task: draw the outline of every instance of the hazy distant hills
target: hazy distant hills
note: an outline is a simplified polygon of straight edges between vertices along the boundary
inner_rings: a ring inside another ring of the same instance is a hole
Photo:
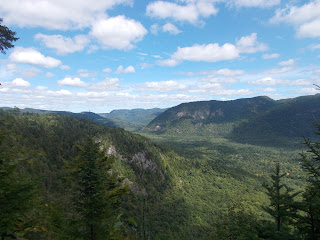
[[[265,138],[275,137],[294,137],[309,136],[313,135],[314,130],[313,125],[315,118],[320,116],[320,93],[312,96],[306,96],[289,99],[275,101],[268,97],[258,97],[234,100],[230,101],[208,101],[184,103],[169,109],[154,119],[144,130],[146,132],[159,134],[194,135],[206,135],[227,137],[242,142]]]
[[[105,113],[101,114],[100,115],[106,118],[119,120],[125,122],[133,124],[138,128],[142,128],[149,124],[152,120],[166,110],[167,109],[154,108],[152,109],[140,109],[124,110],[126,109],[118,110],[114,110],[109,113]]]
[[[56,111],[44,110],[29,108],[24,109],[18,109],[22,113],[50,114],[56,114],[76,117],[81,118],[88,119],[96,123],[99,123],[107,126],[123,128],[130,131],[136,131],[141,129],[147,125],[153,119],[167,109],[153,108],[155,109],[143,109],[121,110],[114,110],[109,113],[104,113],[98,114],[91,112],[87,112],[75,113],[67,111]],[[14,110],[14,108],[6,107],[1,107],[0,109],[7,110]]]

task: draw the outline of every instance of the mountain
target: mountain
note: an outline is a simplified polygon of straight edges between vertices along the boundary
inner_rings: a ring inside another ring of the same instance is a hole
[[[142,128],[149,124],[152,120],[166,110],[167,109],[154,108],[152,109],[140,109],[124,110],[126,109],[118,110],[114,110],[109,113],[101,113],[100,115],[103,117],[111,119],[119,120],[123,122],[129,123],[138,128]]]
[[[312,125],[314,118],[320,116],[320,93],[312,96],[306,96],[289,99],[275,101],[267,97],[258,97],[241,99],[229,101],[208,101],[184,103],[167,110],[153,120],[144,130],[145,133],[157,134],[186,135],[208,135],[225,137],[237,141],[254,143],[257,138],[261,140],[279,137],[296,137],[301,138],[301,136],[311,136],[314,131]]]
[[[26,213],[27,221],[30,225],[30,217],[41,228],[31,239],[74,239],[73,233],[78,229],[73,219],[77,216],[73,203],[74,199],[72,190],[75,183],[70,180],[77,169],[81,144],[89,137],[99,144],[99,148],[109,160],[113,160],[112,167],[106,173],[119,178],[118,186],[128,186],[129,192],[122,200],[122,206],[117,219],[113,223],[103,222],[103,226],[110,225],[120,232],[132,229],[137,239],[166,239],[170,240],[189,239],[221,239],[212,235],[220,227],[225,230],[224,218],[236,206],[263,219],[267,219],[261,207],[267,204],[268,200],[262,185],[267,180],[276,162],[281,162],[284,170],[288,172],[285,180],[293,189],[301,190],[303,175],[301,167],[297,162],[300,149],[289,150],[276,147],[267,147],[240,143],[223,138],[213,137],[209,139],[192,135],[179,135],[173,142],[168,135],[163,135],[164,145],[151,141],[144,137],[121,129],[94,123],[91,119],[101,119],[92,112],[74,115],[67,112],[40,114],[23,114],[18,111],[0,111],[0,150],[0,154],[6,154],[1,164],[7,164],[10,171],[18,162],[16,174],[21,174],[21,179],[33,179],[37,184],[36,198],[34,210]],[[276,109],[277,101],[264,97],[225,102],[211,101],[212,107],[208,102],[192,103],[192,112],[187,114],[189,104],[183,104],[177,113],[171,113],[173,117],[184,110],[186,120],[203,121],[203,128],[206,123],[205,114],[211,117],[208,125],[216,124],[220,126],[237,123],[244,123],[248,119],[256,119],[269,109]],[[245,215],[240,214],[238,219],[240,223]],[[205,103],[204,111],[198,110]],[[161,135],[152,135],[161,140]],[[110,201],[116,201],[111,194]],[[232,227],[235,219],[231,219]],[[288,99],[284,104],[290,104]]]
[[[41,114],[39,115],[46,114],[56,114],[61,115],[70,116],[78,118],[87,119],[95,123],[98,123],[107,126],[124,128],[128,128],[129,129],[134,127],[129,124],[131,123],[126,123],[119,120],[115,120],[106,118],[103,117],[98,114],[91,112],[87,112],[75,113],[67,111],[61,111],[47,110],[35,109],[31,108],[19,109],[7,107],[0,107],[0,109],[7,111],[19,110],[20,113],[31,114]]]

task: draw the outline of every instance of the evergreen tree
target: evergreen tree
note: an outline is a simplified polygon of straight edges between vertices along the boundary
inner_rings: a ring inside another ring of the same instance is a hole
[[[6,54],[6,50],[10,48],[13,48],[14,46],[12,43],[20,39],[15,37],[16,33],[16,32],[11,31],[9,28],[4,25],[2,25],[3,20],[4,19],[0,18],[0,52],[4,54]]]
[[[28,158],[28,150],[24,149],[17,141],[18,137],[11,130],[7,128],[8,124],[13,124],[9,116],[0,112],[0,235],[1,239],[17,239],[36,229],[33,224],[33,220],[30,213],[34,206],[35,192],[36,194],[35,188],[36,184],[23,170],[21,166],[23,166]]]
[[[291,225],[294,221],[297,216],[297,212],[296,205],[294,197],[300,193],[292,193],[293,190],[283,183],[282,178],[286,176],[286,173],[280,174],[280,166],[278,163],[271,177],[272,180],[270,185],[266,184],[263,185],[267,192],[270,202],[269,206],[262,208],[273,218],[273,222],[269,227],[267,223],[262,226],[261,237],[268,239],[277,239],[281,240],[288,239],[295,239],[292,233]]]
[[[303,163],[303,168],[308,174],[307,187],[303,195],[303,200],[300,205],[300,210],[305,213],[299,217],[298,224],[299,229],[301,234],[305,239],[316,240],[320,239],[320,142],[312,142],[308,139],[305,139],[305,144],[308,148],[308,153],[301,153],[301,159]],[[318,130],[315,134],[320,135],[320,124],[315,124]]]
[[[87,138],[82,146],[79,147],[80,153],[76,160],[76,169],[73,170],[74,194],[73,203],[75,207],[75,217],[77,215],[75,232],[79,233],[79,239],[93,240],[100,239],[108,239],[114,223],[120,212],[120,197],[127,193],[127,186],[119,186],[119,180],[116,174],[112,174],[111,168],[112,162],[112,157],[105,157],[99,149],[99,145],[90,138]]]

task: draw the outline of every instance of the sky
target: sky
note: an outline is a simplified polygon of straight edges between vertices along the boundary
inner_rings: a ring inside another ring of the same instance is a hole
[[[117,109],[152,108],[156,107],[165,108],[175,106],[184,102],[216,100],[228,100],[258,96],[268,96],[274,99],[281,99],[314,94],[318,92],[313,84],[320,84],[320,0],[303,1],[295,0],[169,0],[161,1],[127,0],[0,0],[0,16],[7,27],[16,32],[19,40],[15,42],[15,47],[0,55],[0,106],[54,110],[63,110],[76,112],[89,111],[104,113]]]

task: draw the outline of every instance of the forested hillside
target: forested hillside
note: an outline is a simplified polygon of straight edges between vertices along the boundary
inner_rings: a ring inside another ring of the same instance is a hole
[[[106,118],[119,120],[123,122],[129,123],[135,125],[137,129],[140,129],[144,127],[149,124],[152,120],[163,112],[165,111],[165,109],[155,108],[153,109],[140,109],[124,110],[126,109],[118,110],[114,110],[109,113],[105,113],[101,114],[100,115]]]
[[[310,155],[299,156],[300,148],[276,148],[237,143],[224,138],[195,138],[173,137],[165,139],[160,136],[151,136],[162,145],[150,142],[147,138],[120,129],[96,124],[87,120],[60,115],[48,114],[44,115],[21,113],[16,109],[12,111],[0,111],[0,146],[1,168],[0,197],[1,213],[0,228],[2,239],[210,239],[318,239],[309,238],[310,234],[316,235],[319,228],[310,226],[308,207],[311,203],[317,210],[319,195],[315,192],[318,182],[306,182],[307,173],[313,174],[314,163],[309,161]],[[314,224],[319,222],[319,212],[312,211]],[[278,212],[272,211],[279,203],[285,210]],[[276,216],[282,219],[279,230],[274,220]],[[274,192],[280,192],[280,196],[274,196]],[[174,149],[179,155],[169,150]],[[276,185],[275,178],[280,185]]]
[[[303,137],[308,137],[312,136],[314,131],[313,124],[315,120],[320,114],[320,93],[312,96],[306,96],[295,98],[275,101],[267,97],[258,97],[228,101],[215,101],[184,103],[169,109],[154,119],[144,130],[145,133],[158,134],[178,135],[224,137],[241,143],[260,144],[282,144],[287,144],[289,138],[293,138],[297,141]]]

